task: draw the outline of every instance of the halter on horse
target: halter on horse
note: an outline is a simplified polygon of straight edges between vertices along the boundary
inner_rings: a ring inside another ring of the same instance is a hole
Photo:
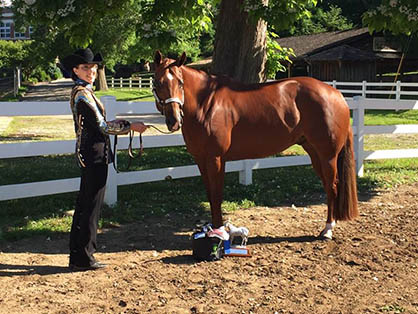
[[[349,108],[340,92],[326,84],[310,77],[301,77],[260,84],[245,85],[225,77],[210,75],[183,65],[186,59],[185,53],[177,60],[162,57],[158,50],[155,56],[154,92],[157,108],[165,117],[166,125],[171,132],[181,128],[187,149],[194,158],[200,170],[210,204],[213,224],[216,228],[223,224],[221,209],[226,161],[244,159],[262,158],[278,153],[295,144],[301,145],[309,155],[314,169],[320,178],[327,194],[328,215],[326,225],[320,236],[331,239],[336,220],[351,220],[358,216],[356,180]]]

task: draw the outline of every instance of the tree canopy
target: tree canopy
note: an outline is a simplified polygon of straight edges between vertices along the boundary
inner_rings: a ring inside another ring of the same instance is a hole
[[[31,43],[28,41],[19,41],[15,42],[11,41],[0,40],[0,68],[15,68],[13,67],[21,66],[28,56],[29,52],[27,48]]]
[[[107,51],[110,57],[112,50],[127,52],[124,48],[128,47],[137,54],[151,58],[153,50],[160,49],[164,51],[175,52],[176,48],[186,50],[189,56],[195,56],[202,51],[193,51],[193,48],[199,47],[200,36],[208,34],[214,36],[213,26],[221,0],[162,0],[158,1],[146,0],[59,0],[51,1],[29,0],[14,0],[13,6],[20,25],[31,25],[43,28],[49,38],[62,34],[72,48],[92,46]],[[282,29],[287,27],[301,15],[309,15],[309,11],[305,9],[307,5],[315,4],[317,0],[302,0],[286,1],[270,0],[267,5],[262,5],[260,0],[242,0],[242,9],[248,12],[253,20],[264,18],[274,29]]]
[[[362,16],[362,21],[372,31],[388,30],[393,33],[409,34],[416,33],[418,26],[418,10],[416,0],[322,0],[316,9],[317,0],[168,0],[58,0],[52,1],[30,0],[14,0],[13,5],[18,21],[18,26],[31,25],[35,27],[34,41],[42,55],[49,57],[54,53],[61,56],[67,54],[75,48],[91,46],[94,50],[101,51],[110,67],[118,63],[134,63],[142,59],[151,60],[154,50],[159,49],[172,57],[184,51],[193,59],[201,55],[207,55],[218,50],[218,56],[215,61],[235,62],[240,58],[247,58],[241,67],[245,67],[252,55],[260,55],[259,70],[264,72],[265,54],[275,63],[277,58],[272,52],[266,53],[266,47],[280,48],[269,44],[265,36],[257,37],[247,32],[268,32],[279,34],[285,29],[288,34],[309,33],[323,31],[347,29],[358,22],[361,11],[368,9]],[[231,36],[219,36],[228,32],[228,23],[235,23],[239,21],[241,30],[246,29],[247,33],[241,35],[237,32]],[[233,56],[220,56],[233,41],[236,48]],[[234,2],[234,9],[224,17],[221,10]],[[252,27],[260,21],[264,21],[264,27]],[[253,44],[257,47],[255,52],[247,47]],[[289,52],[281,50],[281,54],[284,58]],[[216,49],[221,46],[223,40],[225,49]],[[254,40],[260,41],[260,46],[255,45]],[[220,64],[218,68],[227,68]],[[298,21],[297,27],[292,26]]]
[[[363,21],[369,28],[370,32],[387,30],[394,34],[401,34],[410,35],[418,33],[418,4],[416,0],[382,0],[378,1],[373,1],[374,7],[363,14]]]
[[[30,25],[43,29],[45,37],[52,38],[62,35],[67,41],[67,49],[60,48],[59,54],[65,54],[75,48],[91,46],[101,51],[110,65],[120,61],[136,62],[133,52],[138,60],[147,56],[150,60],[154,49],[159,48],[167,51],[173,48],[173,43],[182,46],[196,47],[196,41],[202,33],[210,29],[212,20],[211,3],[216,1],[196,1],[190,2],[179,0],[156,1],[144,0],[106,0],[102,1],[90,0],[59,0],[51,1],[29,0],[14,0],[13,5],[17,20],[20,25]],[[188,55],[196,55],[191,48]]]

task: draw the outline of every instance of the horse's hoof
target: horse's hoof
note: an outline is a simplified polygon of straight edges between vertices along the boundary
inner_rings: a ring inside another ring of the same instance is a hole
[[[332,240],[332,231],[330,230],[323,230],[318,237],[319,240],[328,241]]]
[[[321,235],[320,234],[317,238],[318,240],[325,241],[331,241],[332,239],[332,237],[328,237]]]

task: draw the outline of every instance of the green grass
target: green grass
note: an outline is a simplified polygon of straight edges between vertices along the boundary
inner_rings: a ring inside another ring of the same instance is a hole
[[[118,204],[114,207],[104,207],[99,226],[110,226],[137,221],[153,216],[163,216],[175,212],[184,213],[186,219],[210,217],[206,193],[200,177],[189,178],[123,186],[118,188]],[[297,166],[253,171],[253,185],[246,186],[238,184],[238,173],[226,173],[223,210],[228,211],[255,206],[273,206],[294,204],[300,206],[319,202],[318,194],[323,194],[322,185],[310,166]],[[63,194],[6,201],[0,201],[0,241],[9,241],[37,235],[48,237],[65,235],[69,232],[71,221],[68,211],[73,211],[76,193]],[[75,177],[80,175],[73,155],[66,155],[4,159],[0,160],[0,185],[15,184]],[[370,193],[378,189],[392,188],[402,184],[418,182],[418,159],[371,160],[365,163],[365,176],[358,179],[359,192]],[[34,117],[16,117],[5,132],[0,135],[0,141],[43,140],[56,140],[74,138],[71,117],[65,121],[57,119],[47,119],[36,121]],[[139,159],[133,161],[130,170],[141,170],[193,164],[193,160],[184,147],[155,148],[157,149],[145,149],[143,156]],[[365,136],[365,150],[409,148],[418,146],[417,135]],[[366,113],[366,121],[367,125],[380,124],[397,124],[418,123],[417,111],[370,111]],[[112,90],[106,94],[115,95],[118,100],[143,100],[148,95],[117,90]],[[119,168],[124,170],[129,162],[125,150],[118,153]],[[287,155],[296,155],[304,153],[300,146],[295,145],[282,154]],[[39,129],[35,131],[29,129],[31,125],[37,125]]]
[[[397,111],[393,110],[366,110],[365,117],[365,125],[385,125],[408,124],[418,124],[418,110],[401,110]]]
[[[392,149],[407,149],[418,148],[418,134],[390,134],[385,135],[379,134],[365,136],[364,147],[366,151],[370,151]]]
[[[392,304],[394,305],[386,305],[380,308],[380,312],[386,313],[384,312],[397,313],[401,313],[405,312],[405,308],[402,307],[396,304]]]
[[[110,89],[107,91],[98,91],[95,93],[98,97],[107,96],[105,95],[115,96],[118,101],[151,101],[154,99],[152,93],[153,92],[149,89],[134,89],[122,88],[120,89],[116,88],[112,88],[114,89]]]
[[[200,176],[189,178],[122,186],[118,190],[118,202],[116,207],[104,207],[100,226],[110,226],[137,221],[153,216],[163,216],[169,213],[180,212],[187,216],[192,216],[209,218],[209,206]],[[238,173],[226,173],[223,210],[228,211],[255,206],[266,206],[291,205],[304,206],[318,202],[318,195],[323,193],[322,185],[310,166],[299,166],[254,171],[252,185],[246,186],[238,184]],[[67,212],[74,209],[76,193],[63,194],[0,202],[0,240],[14,240],[36,235],[43,235],[47,237],[63,235],[69,231],[71,222]],[[72,156],[20,158],[11,160],[0,160],[0,184],[11,184],[42,180],[48,180],[79,176],[79,171]],[[359,192],[371,193],[377,189],[392,188],[398,185],[418,182],[418,159],[398,159],[390,160],[366,161],[365,166],[365,176],[358,179]],[[146,149],[142,158],[132,163],[131,170],[135,170],[192,164],[192,159],[182,146],[162,149]],[[120,170],[127,166],[127,152],[119,152]]]
[[[150,101],[154,100],[151,89],[143,89],[115,88],[111,88],[107,91],[96,91],[96,95],[99,97],[105,96],[107,95],[114,96],[120,101]],[[22,86],[19,90],[18,96],[14,96],[12,92],[0,95],[0,101],[9,102],[14,101],[18,101],[21,95],[26,92],[27,88],[26,86]]]

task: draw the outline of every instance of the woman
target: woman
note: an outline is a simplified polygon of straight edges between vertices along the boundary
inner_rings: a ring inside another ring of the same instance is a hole
[[[106,121],[104,106],[94,94],[93,85],[97,74],[98,64],[102,63],[102,58],[100,54],[95,54],[88,48],[78,50],[62,60],[62,64],[70,74],[75,84],[71,93],[70,103],[75,126],[76,138],[76,157],[81,170],[81,179],[80,190],[77,198],[70,235],[70,251],[69,266],[71,270],[93,270],[106,267],[106,265],[97,261],[92,254],[96,252],[97,244],[96,240],[99,214],[103,203],[109,163],[112,163],[114,158],[110,146],[109,134],[126,134],[131,130],[143,133],[148,128],[141,122],[131,123],[125,120]]]

